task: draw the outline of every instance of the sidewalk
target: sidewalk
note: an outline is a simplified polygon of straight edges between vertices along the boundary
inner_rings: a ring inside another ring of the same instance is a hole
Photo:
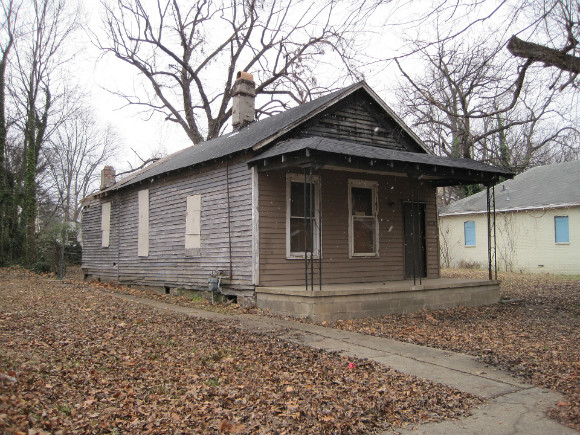
[[[395,433],[418,435],[428,434],[580,434],[546,417],[545,411],[563,398],[559,393],[523,383],[503,371],[484,365],[471,356],[377,337],[320,326],[289,321],[281,319],[249,315],[229,315],[195,309],[122,294],[113,294],[118,297],[157,308],[202,318],[237,323],[241,328],[259,331],[276,331],[282,333],[282,338],[289,341],[358,358],[366,358],[391,367],[403,373],[445,384],[486,399],[485,403],[473,411],[473,415],[464,419],[421,425],[415,430],[400,430]],[[388,435],[396,432],[387,432],[383,435]]]

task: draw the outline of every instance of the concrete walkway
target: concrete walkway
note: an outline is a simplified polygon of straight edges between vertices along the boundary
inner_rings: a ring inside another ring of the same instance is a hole
[[[403,373],[441,383],[478,396],[487,401],[472,411],[472,416],[459,420],[425,424],[414,430],[404,429],[383,434],[507,434],[580,434],[548,418],[544,412],[563,398],[559,393],[522,383],[507,373],[480,363],[472,356],[351,332],[325,327],[260,316],[246,315],[230,315],[200,310],[122,294],[113,294],[123,299],[152,306],[161,309],[207,319],[232,322],[241,328],[263,332],[276,331],[286,340],[316,348],[338,352],[342,355],[369,359],[393,368]]]

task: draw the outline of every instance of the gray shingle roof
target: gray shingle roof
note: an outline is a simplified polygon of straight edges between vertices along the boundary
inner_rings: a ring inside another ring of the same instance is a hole
[[[580,205],[580,161],[573,161],[564,163],[535,167],[528,170],[512,179],[495,185],[496,211],[509,210],[547,208]],[[441,215],[484,212],[486,208],[486,195],[484,191],[455,202],[440,210]]]
[[[314,150],[350,156],[367,158],[386,161],[413,163],[449,168],[465,169],[507,176],[512,175],[507,171],[472,160],[437,156],[435,155],[396,150],[322,137],[314,136],[287,140],[276,144],[250,161],[252,162],[306,149]]]
[[[226,134],[214,139],[191,146],[175,153],[131,176],[129,180],[122,180],[105,191],[114,190],[131,185],[152,177],[184,168],[224,157],[233,154],[251,149],[255,146],[277,137],[283,133],[322,110],[328,105],[349,95],[360,88],[369,88],[363,81],[290,109],[286,111],[251,124],[239,131]]]

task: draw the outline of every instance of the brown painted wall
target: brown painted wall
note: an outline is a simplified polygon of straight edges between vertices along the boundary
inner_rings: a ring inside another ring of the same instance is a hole
[[[406,177],[370,175],[352,172],[325,170],[321,172],[322,206],[322,255],[323,283],[371,282],[404,279],[403,206],[404,202],[411,201],[416,194],[416,182]],[[263,172],[259,176],[260,286],[295,285],[304,283],[304,259],[286,259],[286,173],[282,171]],[[348,231],[348,179],[378,181],[379,233],[379,257],[349,258]],[[436,192],[434,187],[419,185],[419,200],[426,203],[426,229],[428,277],[434,278],[439,276],[439,253],[436,211]],[[319,273],[315,269],[315,283]]]

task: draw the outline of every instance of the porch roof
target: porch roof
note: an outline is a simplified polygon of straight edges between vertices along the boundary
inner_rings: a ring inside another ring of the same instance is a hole
[[[511,172],[473,160],[445,157],[428,154],[396,150],[369,145],[316,136],[296,138],[276,143],[266,150],[250,160],[248,165],[258,165],[259,170],[263,171],[294,167],[304,167],[313,166],[318,168],[337,166],[352,169],[390,173],[402,173],[412,177],[425,179],[438,186],[481,183],[487,185],[491,185],[498,182],[502,177],[509,178],[514,177]]]

